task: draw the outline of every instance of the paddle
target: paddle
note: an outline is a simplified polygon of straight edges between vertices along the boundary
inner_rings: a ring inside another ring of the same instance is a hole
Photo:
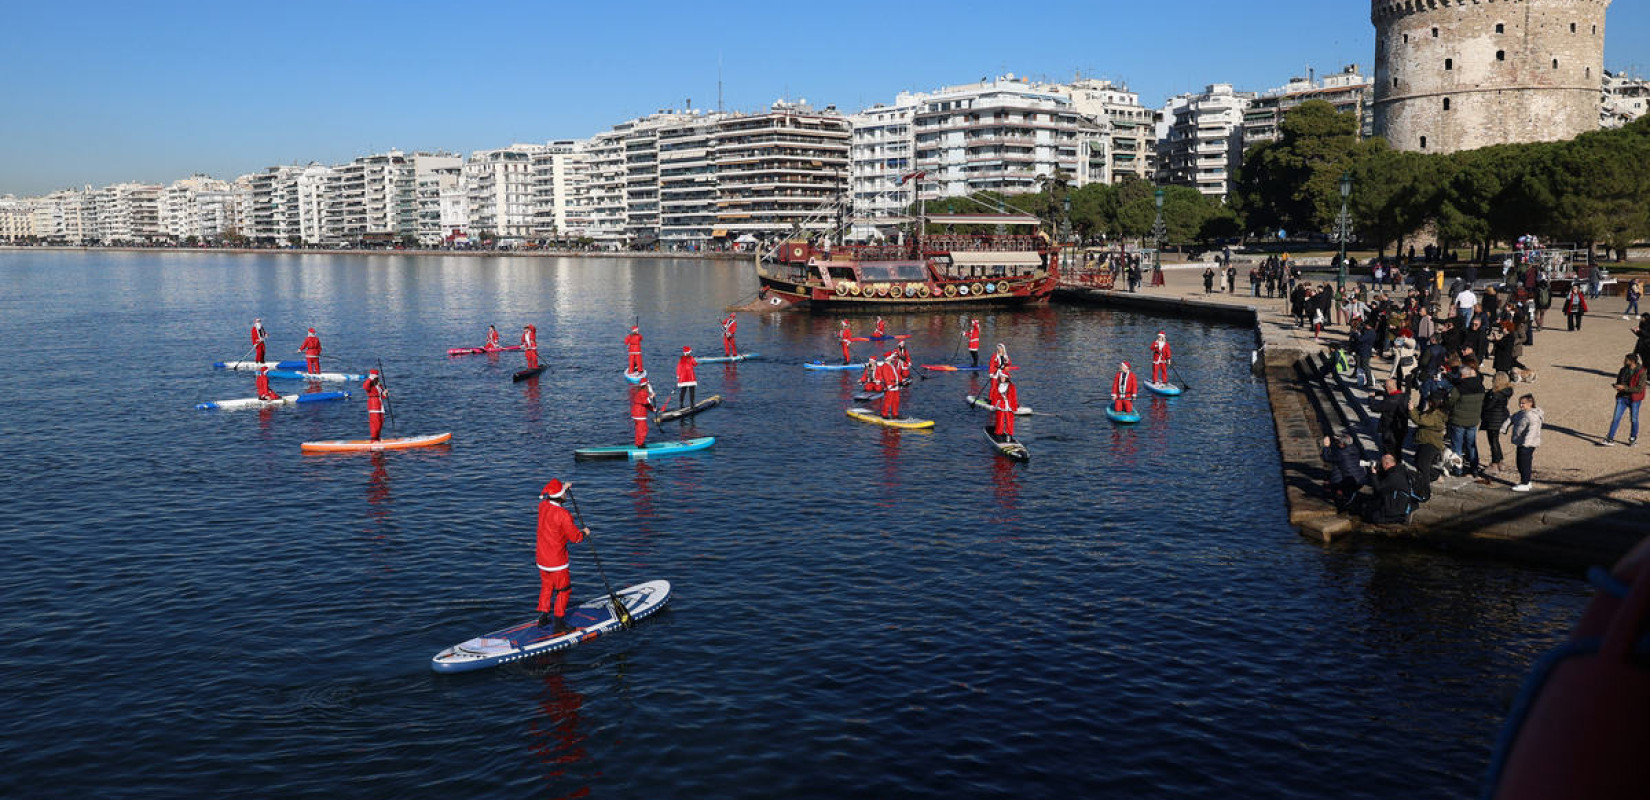
[[[608,580],[588,529],[584,521],[576,500],[572,495],[569,486],[568,495],[568,500],[576,516],[580,528],[585,530],[585,543],[590,547],[602,581],[609,594],[615,614],[623,628],[630,629],[634,623],[630,613],[618,596],[613,590]]]
[[[385,411],[391,426],[398,431],[393,412],[393,406],[388,398],[389,394],[387,384],[384,378],[384,371],[382,367],[381,358],[377,362],[379,374],[379,382],[382,393],[381,399],[383,403]]]
[[[245,362],[255,351],[257,346],[255,342],[242,357],[235,360],[238,362]]]
[[[1191,388],[1171,362],[1169,365],[1174,374],[1175,378],[1181,381],[1183,391],[1189,391]]]
[[[664,398],[663,405],[656,409],[654,414],[651,415],[652,422],[662,435],[665,432],[660,421],[660,416],[664,414],[668,409],[670,398],[668,393]]]

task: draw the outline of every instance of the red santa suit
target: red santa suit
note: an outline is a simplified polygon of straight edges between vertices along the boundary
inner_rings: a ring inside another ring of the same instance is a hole
[[[883,383],[884,391],[882,402],[882,416],[886,419],[896,419],[900,417],[900,394],[898,370],[890,359],[880,363],[877,369],[879,382]]]
[[[1172,358],[1172,351],[1167,339],[1161,337],[1153,341],[1150,346],[1152,361],[1152,382],[1168,384],[1168,365]]]
[[[306,356],[307,364],[307,372],[312,374],[320,372],[320,366],[321,344],[313,328],[310,328],[306,337],[300,345],[299,351]]]
[[[269,379],[267,373],[268,367],[260,367],[259,371],[256,378],[256,387],[257,397],[262,400],[275,400],[280,398],[280,395],[272,390],[269,384]]]
[[[647,383],[643,382],[632,386],[630,393],[630,415],[634,424],[634,445],[639,448],[645,445],[652,410],[654,409],[654,400],[651,388]]]
[[[486,338],[485,349],[492,350],[500,349],[500,337],[498,332],[494,326],[489,326],[489,330]]]
[[[878,317],[875,323],[874,332],[873,336],[882,337],[886,336],[886,322],[882,318]]]
[[[996,411],[995,431],[998,435],[1012,437],[1014,433],[1016,411],[1018,407],[1017,396],[1017,387],[1011,382],[998,382],[996,389],[999,398],[997,403],[994,407]]]
[[[575,525],[571,514],[557,502],[557,498],[541,495],[538,512],[537,529],[536,561],[541,580],[541,591],[537,608],[542,613],[548,613],[558,620],[565,616],[571,585],[567,544],[582,542],[584,532]],[[551,485],[546,487],[546,495],[552,487],[561,490],[560,482],[552,481]]]
[[[843,364],[850,364],[850,345],[852,338],[852,334],[851,329],[847,321],[843,321],[839,335],[842,351]]]
[[[251,329],[251,339],[254,350],[254,361],[260,363],[265,362],[266,350],[267,334],[260,321],[256,319]]]
[[[978,354],[980,343],[980,331],[979,320],[972,320],[970,327],[965,334],[967,341],[967,345],[971,358],[972,365],[978,367]]]
[[[380,375],[375,369],[369,375],[363,387],[366,393],[370,440],[375,441],[380,440],[384,421],[384,399],[386,395]]]
[[[536,329],[532,324],[524,326],[521,342],[526,358],[526,364],[529,369],[534,369],[538,367],[539,363],[537,350]]]
[[[678,406],[687,407],[696,401],[696,368],[697,360],[692,354],[690,348],[684,346],[683,353],[676,366],[676,379],[679,395]]]
[[[882,385],[878,376],[878,362],[871,360],[866,363],[863,369],[861,379],[862,386],[866,392],[878,392],[882,391]]]
[[[737,328],[737,322],[735,314],[731,313],[721,322],[723,334],[724,352],[725,356],[737,356],[737,347],[735,339]]]
[[[624,338],[627,347],[628,361],[626,371],[633,373],[643,372],[642,353],[642,337],[638,327],[632,327],[629,334]]]
[[[892,356],[898,371],[901,386],[909,385],[911,378],[912,361],[902,342]]]
[[[1133,413],[1133,401],[1137,394],[1137,380],[1135,374],[1125,367],[1118,372],[1114,379],[1112,392],[1114,396],[1114,402],[1113,409],[1121,413]]]
[[[995,407],[999,401],[998,392],[998,386],[1001,380],[1006,377],[1012,364],[1006,352],[1006,348],[999,345],[999,349],[992,357],[988,363],[988,400],[991,406]]]

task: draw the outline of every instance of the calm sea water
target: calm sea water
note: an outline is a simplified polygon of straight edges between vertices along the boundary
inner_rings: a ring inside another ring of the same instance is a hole
[[[852,377],[802,371],[800,361],[833,354],[833,317],[741,315],[740,344],[764,360],[701,368],[701,394],[722,393],[727,404],[671,431],[719,438],[708,453],[643,463],[574,463],[572,449],[627,441],[623,333],[639,317],[653,374],[666,376],[682,344],[718,352],[721,308],[755,291],[750,266],[692,261],[0,253],[0,449],[8,488],[0,521],[1,796],[16,797],[340,796],[363,797],[1463,797],[1477,787],[1496,728],[1531,657],[1563,636],[1587,596],[1572,576],[1364,544],[1323,550],[1288,528],[1265,389],[1247,370],[1253,334],[1239,329],[1067,308],[982,314],[987,347],[1002,340],[1021,365],[1021,402],[1058,415],[1020,421],[1034,461],[1018,467],[994,456],[962,397],[977,385],[960,373],[918,382],[905,409],[939,422],[932,435],[876,429],[847,419]],[[427,661],[440,648],[531,615],[539,586],[532,559],[535,493],[550,477],[572,480],[595,537],[572,553],[576,600],[601,594],[594,554],[616,587],[663,577],[675,585],[670,608],[636,627],[537,663],[460,676],[435,676]],[[450,448],[369,456],[301,456],[301,440],[365,436],[363,401],[254,412],[196,412],[195,402],[251,395],[252,377],[209,368],[244,355],[252,317],[263,316],[281,358],[315,325],[332,369],[363,371],[381,362],[396,397],[394,434],[454,431]],[[1114,429],[1093,404],[1120,356],[1141,363],[1157,329],[1167,329],[1192,392],[1176,400],[1142,399],[1139,427]],[[511,338],[534,322],[552,370],[536,383],[510,383],[521,356],[445,358],[446,347],[479,344],[489,323]],[[953,314],[891,316],[921,363],[950,361],[960,329]]]

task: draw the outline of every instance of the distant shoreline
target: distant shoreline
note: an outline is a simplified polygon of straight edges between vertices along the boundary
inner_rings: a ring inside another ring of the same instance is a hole
[[[104,246],[24,245],[0,245],[0,252],[110,252],[257,255],[349,255],[407,257],[439,257],[600,258],[688,259],[726,261],[748,261],[754,258],[754,253],[681,253],[642,251],[565,251],[421,250],[232,248]]]

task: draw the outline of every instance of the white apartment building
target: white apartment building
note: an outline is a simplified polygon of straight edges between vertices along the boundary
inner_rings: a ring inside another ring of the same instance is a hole
[[[242,215],[243,223],[241,233],[255,244],[262,245],[287,244],[286,210],[289,194],[286,186],[303,167],[283,165],[270,167],[263,172],[243,177],[247,185],[247,206]]]
[[[161,206],[162,227],[165,235],[175,242],[183,242],[192,237],[199,241],[219,241],[224,233],[237,227],[238,200],[235,187],[228,182],[202,175],[197,175],[175,181],[163,191]]]
[[[917,201],[916,193],[918,182],[900,180],[912,172],[914,140],[912,123],[916,110],[925,96],[901,93],[892,105],[877,104],[849,117],[852,129],[850,159],[850,186],[853,220],[850,238],[863,241],[878,237],[891,238],[898,226],[909,221],[909,207]]]
[[[29,199],[18,200],[14,195],[0,196],[0,243],[12,244],[31,240],[36,237],[35,219],[36,201]]]
[[[1231,191],[1233,178],[1242,158],[1244,113],[1254,98],[1254,94],[1236,92],[1230,84],[1211,84],[1202,92],[1177,96],[1168,101],[1162,111],[1158,131],[1158,160],[1157,179],[1160,184],[1192,186],[1208,196],[1224,198]]]
[[[417,238],[420,245],[430,247],[439,246],[453,238],[467,236],[469,227],[467,191],[464,183],[462,159],[455,158],[456,163],[452,165],[425,164],[415,171],[417,215]]]
[[[412,162],[399,149],[384,153],[359,157],[346,164],[335,165],[327,178],[323,216],[323,241],[355,245],[390,242],[417,231],[417,214]]]
[[[531,155],[530,163],[533,185],[533,200],[535,219],[533,233],[535,237],[548,239],[582,235],[589,222],[579,216],[578,205],[584,192],[585,180],[583,165],[584,156],[583,145],[575,140],[550,141],[539,151]]]
[[[122,183],[109,186],[97,191],[93,198],[96,220],[96,239],[104,244],[134,244],[152,242],[165,237],[161,225],[161,186],[135,183]]]
[[[1605,69],[1603,76],[1600,115],[1600,128],[1614,128],[1623,126],[1650,112],[1650,81],[1619,72],[1613,73]]]
[[[1156,125],[1159,111],[1141,106],[1138,94],[1109,80],[1079,79],[1065,86],[1072,99],[1074,109],[1080,114],[1103,122],[1102,131],[1105,138],[1107,166],[1103,182],[1116,183],[1127,178],[1153,180],[1155,172]]]
[[[699,249],[716,236],[718,190],[716,169],[717,135],[719,124],[727,115],[700,113],[691,118],[674,120],[658,127],[658,155],[659,239],[662,247],[674,249]]]
[[[1373,134],[1373,109],[1374,87],[1373,78],[1362,75],[1357,65],[1349,65],[1339,73],[1318,80],[1313,76],[1292,78],[1285,86],[1259,93],[1244,113],[1244,149],[1261,142],[1277,140],[1281,135],[1279,126],[1288,112],[1308,101],[1317,100],[1328,102],[1339,111],[1352,114],[1359,122],[1359,138],[1367,138]]]
[[[831,210],[845,201],[848,186],[851,131],[848,119],[832,107],[817,111],[803,102],[777,102],[765,113],[727,116],[717,122],[715,162],[717,194],[716,224],[711,236],[735,241],[740,235],[777,236],[799,231],[829,232],[841,221]]]
[[[463,165],[463,178],[466,190],[470,231],[473,236],[524,239],[535,235],[537,227],[532,157],[545,149],[543,145],[529,144],[513,144],[507,147],[473,152]]]

